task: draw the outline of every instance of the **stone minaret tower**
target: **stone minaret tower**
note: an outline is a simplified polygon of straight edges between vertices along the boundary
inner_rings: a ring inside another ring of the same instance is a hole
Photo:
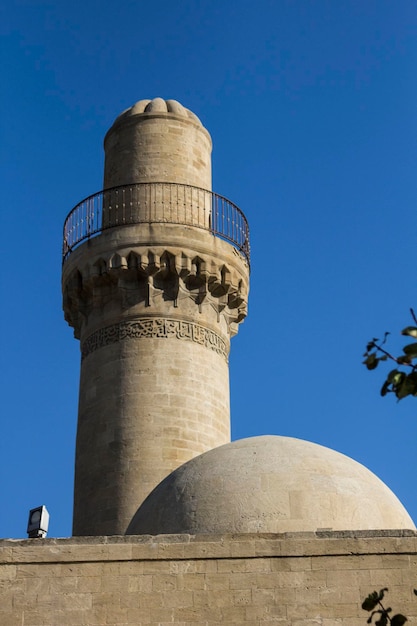
[[[76,454],[73,535],[123,535],[139,505],[158,483],[180,465],[203,452],[230,441],[228,354],[230,341],[246,313],[249,271],[249,248],[247,220],[235,205],[211,191],[211,138],[197,117],[175,100],[141,100],[117,118],[105,137],[104,190],[79,203],[66,219],[64,228],[63,305],[65,316],[81,343],[81,366]]]

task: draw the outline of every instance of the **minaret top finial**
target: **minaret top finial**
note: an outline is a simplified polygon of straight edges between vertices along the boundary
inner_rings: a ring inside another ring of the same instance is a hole
[[[147,182],[166,182],[184,184],[211,190],[211,156],[212,144],[210,135],[196,115],[175,100],[165,100],[159,97],[151,100],[147,99],[140,100],[120,114],[115,120],[104,139],[105,161],[104,188]]]
[[[130,107],[122,112],[116,119],[114,123],[117,123],[132,116],[143,114],[160,114],[169,113],[186,119],[202,126],[200,119],[191,111],[175,100],[171,99],[165,100],[159,97],[149,100],[151,99],[144,99],[140,100]]]

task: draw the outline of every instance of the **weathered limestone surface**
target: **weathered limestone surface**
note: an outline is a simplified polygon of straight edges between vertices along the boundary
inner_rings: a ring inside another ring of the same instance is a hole
[[[258,532],[262,533],[311,532],[326,530],[369,530],[400,529],[415,530],[414,523],[398,499],[387,486],[365,467],[347,456],[320,445],[294,438],[269,435],[242,439],[208,451],[178,468],[159,484],[138,510],[127,531],[132,535],[146,534],[154,535],[180,533],[197,535],[207,533],[229,534]]]
[[[228,357],[231,337],[246,314],[248,290],[248,268],[244,259],[232,246],[204,231],[155,225],[109,230],[74,251],[63,266],[64,313],[81,341],[82,358],[80,384],[74,507],[74,535],[123,534],[142,501],[163,478],[184,462],[205,451],[230,441],[230,417]]]
[[[80,340],[82,356],[77,435],[73,534],[78,536],[124,534],[136,510],[154,487],[179,465],[201,453],[230,441],[230,420],[228,358],[231,338],[246,315],[249,275],[248,259],[231,245],[211,232],[211,138],[197,117],[177,102],[158,98],[151,101],[140,101],[118,117],[106,136],[105,187],[136,184],[127,201],[122,191],[104,196],[102,231],[67,254],[63,267],[62,282],[64,316]]]
[[[12,541],[0,540],[0,624],[7,626],[142,626],[159,626],[167,624],[209,626],[240,624],[253,626],[269,622],[295,626],[363,626],[367,616],[360,606],[363,599],[374,589],[389,587],[389,605],[409,618],[411,624],[417,617],[417,600],[413,593],[417,578],[417,533],[412,531],[301,533],[274,535],[208,535],[105,537]]]
[[[77,469],[74,506],[78,512],[76,532],[81,536],[102,531],[115,532],[115,519],[119,520],[118,533],[124,533],[141,500],[175,467],[204,451],[230,440],[229,419],[228,366],[224,356],[209,348],[189,340],[187,332],[187,338],[183,340],[168,337],[130,338],[113,343],[95,351],[83,360],[81,374],[79,424],[77,434]],[[104,470],[107,475],[104,485],[102,479]],[[119,416],[117,423],[112,416]]]
[[[212,142],[209,134],[195,115],[176,101],[156,98],[152,101],[140,101],[117,118],[106,136],[104,144],[106,154],[104,180],[104,188],[142,182],[174,182],[187,184],[209,190],[211,186],[211,158]]]

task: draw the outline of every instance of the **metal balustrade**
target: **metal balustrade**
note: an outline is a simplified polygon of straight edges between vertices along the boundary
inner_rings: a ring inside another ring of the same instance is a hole
[[[74,207],[65,220],[63,240],[63,263],[67,259],[71,252],[87,239],[97,236],[109,228],[142,223],[164,223],[191,226],[208,230],[214,235],[229,242],[250,262],[249,229],[246,218],[240,209],[227,199],[210,191],[187,185],[172,183],[138,183],[131,185],[117,187],[101,191],[85,199]]]

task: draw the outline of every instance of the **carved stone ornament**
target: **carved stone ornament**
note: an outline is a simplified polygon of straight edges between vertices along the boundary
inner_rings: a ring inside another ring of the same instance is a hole
[[[166,318],[143,318],[132,321],[125,321],[99,329],[90,335],[83,343],[81,347],[82,360],[92,352],[100,348],[125,339],[148,338],[176,338],[180,340],[193,341],[220,354],[228,362],[229,347],[226,341],[213,331],[193,322]]]

